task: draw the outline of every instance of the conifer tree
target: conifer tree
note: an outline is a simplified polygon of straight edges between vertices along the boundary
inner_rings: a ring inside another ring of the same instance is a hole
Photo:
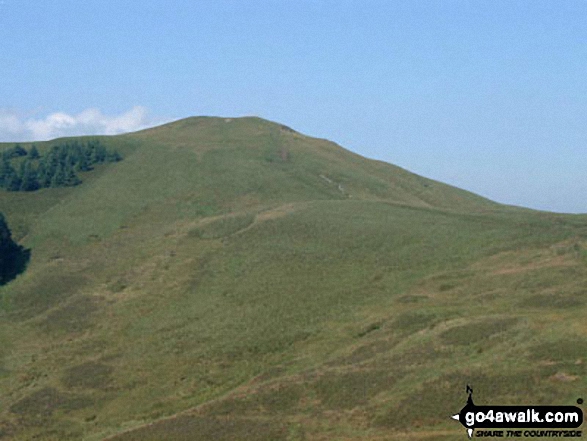
[[[82,182],[76,174],[72,166],[70,166],[65,168],[65,180],[64,185],[67,186],[74,186],[78,185]]]
[[[12,166],[7,156],[3,156],[0,167],[0,185],[4,188],[9,191],[18,191],[20,186],[20,180],[18,175]]]
[[[112,151],[107,154],[106,159],[107,162],[118,162],[122,160],[122,158],[118,152],[116,151]]]
[[[34,191],[39,189],[39,183],[37,179],[37,174],[35,169],[33,168],[31,160],[28,159],[22,163],[20,181],[20,191]]]
[[[18,191],[20,190],[21,180],[19,176],[13,168],[12,168],[9,173],[5,180],[5,186],[6,190],[11,191]]]
[[[40,155],[37,148],[35,144],[33,144],[29,153],[29,158],[32,159],[38,159]]]
[[[64,186],[66,179],[66,175],[63,164],[61,163],[56,166],[56,167],[55,171],[51,178],[50,185],[51,188],[56,188]]]
[[[91,169],[88,163],[87,157],[81,150],[77,162],[75,166],[75,171],[83,172]]]
[[[9,161],[8,156],[4,155],[0,158],[0,188],[5,188],[7,179],[10,174],[12,166],[11,165]]]
[[[49,176],[48,168],[47,163],[47,159],[45,156],[40,158],[39,163],[37,170],[37,179],[39,183],[39,188],[45,188],[49,186],[51,180],[51,176]]]
[[[16,144],[14,147],[6,151],[10,159],[11,158],[23,156],[25,156],[29,153],[19,144]]]

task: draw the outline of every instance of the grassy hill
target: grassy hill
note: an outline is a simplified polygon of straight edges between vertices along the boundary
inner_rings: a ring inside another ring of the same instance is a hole
[[[198,118],[191,118],[136,133],[100,139],[123,154],[123,162],[95,167],[78,187],[19,193],[0,192],[0,207],[19,242],[32,251],[28,271],[0,289],[0,439],[173,440],[306,440],[463,439],[464,429],[448,417],[464,406],[466,383],[474,385],[477,404],[573,404],[587,393],[587,294],[587,216],[554,214],[503,206],[454,187],[420,177],[398,167],[358,156],[331,142],[302,135],[284,126],[257,118]]]

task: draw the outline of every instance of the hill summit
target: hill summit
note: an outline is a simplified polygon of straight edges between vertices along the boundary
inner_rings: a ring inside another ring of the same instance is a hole
[[[337,199],[353,197],[359,199],[378,199],[418,206],[424,206],[474,210],[491,207],[492,203],[473,194],[418,176],[398,167],[378,161],[369,160],[351,152],[332,142],[303,135],[286,126],[255,117],[231,118],[193,117],[129,135],[154,142],[169,148],[180,148],[196,153],[200,158],[209,157],[231,156],[232,160],[215,161],[227,168],[232,166],[233,179],[244,184],[242,190],[257,194],[267,189],[266,197],[296,200],[303,199]],[[222,174],[216,174],[216,179],[222,179]]]

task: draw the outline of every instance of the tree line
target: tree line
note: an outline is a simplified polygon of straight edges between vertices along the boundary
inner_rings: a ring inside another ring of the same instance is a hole
[[[84,143],[77,141],[68,141],[51,147],[41,154],[34,144],[28,151],[19,144],[2,152],[0,159],[0,188],[10,191],[33,191],[43,188],[51,188],[75,186],[81,183],[78,173],[91,170],[95,164],[120,161],[122,158],[117,151],[108,149],[98,140],[91,140]]]

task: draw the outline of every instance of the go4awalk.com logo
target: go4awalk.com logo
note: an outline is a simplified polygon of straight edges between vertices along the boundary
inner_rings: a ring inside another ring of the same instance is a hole
[[[583,412],[578,406],[478,406],[474,404],[472,396],[473,392],[472,388],[467,384],[468,399],[466,404],[459,413],[452,416],[453,419],[458,421],[466,428],[469,438],[476,437],[500,437],[565,438],[572,437],[577,438],[582,436],[582,431],[577,429],[583,424]],[[581,405],[584,401],[580,399],[576,402]]]

